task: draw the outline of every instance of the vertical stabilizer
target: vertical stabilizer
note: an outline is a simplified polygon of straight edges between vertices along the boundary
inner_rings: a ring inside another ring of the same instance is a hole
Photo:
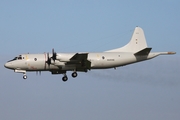
[[[138,27],[136,27],[133,34],[131,39],[129,43],[126,45],[120,48],[115,49],[107,51],[105,52],[130,52],[135,53],[140,51],[148,47],[147,46],[147,45],[144,33],[142,28]]]

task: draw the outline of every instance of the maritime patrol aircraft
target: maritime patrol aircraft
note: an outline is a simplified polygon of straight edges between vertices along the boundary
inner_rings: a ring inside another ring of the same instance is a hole
[[[67,72],[68,71],[72,71],[72,77],[74,78],[78,76],[77,72],[88,72],[89,70],[96,69],[101,69],[114,68],[134,63],[151,59],[157,56],[162,55],[168,55],[175,54],[175,52],[150,52],[152,48],[149,48],[147,45],[144,33],[142,28],[138,27],[136,27],[129,43],[124,46],[120,48],[115,49],[102,52],[94,53],[87,52],[83,53],[56,53],[53,49],[51,54],[47,53],[41,54],[22,54],[9,61],[4,65],[6,68],[14,70],[14,72],[19,73],[23,73],[23,79],[27,79],[26,71],[34,71],[38,72],[45,71],[49,71],[53,74],[63,74],[62,80],[67,82],[68,78],[66,74]]]

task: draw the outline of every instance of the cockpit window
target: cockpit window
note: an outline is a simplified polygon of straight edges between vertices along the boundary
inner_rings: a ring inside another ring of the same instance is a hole
[[[20,54],[17,58],[18,60],[22,60],[22,56]]]
[[[17,60],[19,58],[17,57],[16,57],[12,60]]]
[[[21,60],[22,58],[23,57],[18,57],[18,60]]]
[[[20,55],[17,57],[16,57],[13,59],[9,61],[8,62],[16,60],[22,60],[22,56]]]

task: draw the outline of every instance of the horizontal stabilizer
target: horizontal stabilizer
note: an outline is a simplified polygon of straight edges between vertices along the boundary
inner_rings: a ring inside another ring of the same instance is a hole
[[[146,48],[134,54],[135,55],[148,55],[150,52],[152,48]]]

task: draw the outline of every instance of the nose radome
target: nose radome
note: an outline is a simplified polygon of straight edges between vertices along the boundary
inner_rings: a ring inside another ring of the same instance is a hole
[[[6,63],[5,63],[4,67],[9,68],[13,67],[12,66],[12,64],[8,62]]]
[[[4,67],[8,68],[8,63],[5,63]]]

